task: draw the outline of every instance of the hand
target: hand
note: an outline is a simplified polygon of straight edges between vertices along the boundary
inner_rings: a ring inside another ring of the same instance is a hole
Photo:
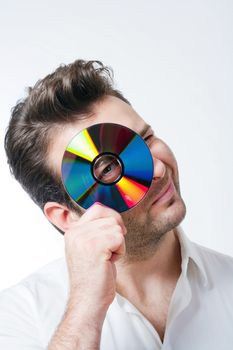
[[[81,303],[85,310],[90,310],[104,317],[109,306],[115,297],[116,289],[116,268],[114,263],[125,254],[125,241],[124,236],[127,232],[124,224],[121,215],[114,210],[95,202],[82,216],[78,221],[74,222],[70,228],[65,234],[65,249],[70,281],[70,296],[73,302]]]

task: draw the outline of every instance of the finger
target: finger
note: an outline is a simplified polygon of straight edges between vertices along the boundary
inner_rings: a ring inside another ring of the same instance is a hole
[[[92,232],[98,232],[98,234],[100,234],[106,230],[111,229],[115,230],[117,227],[124,236],[126,233],[122,226],[118,222],[115,218],[111,216],[111,217],[97,219],[88,223],[88,230]]]
[[[97,219],[110,217],[114,217],[117,221],[119,225],[121,225],[122,228],[125,233],[127,232],[127,231],[122,218],[120,214],[116,211],[112,209],[97,202],[89,208],[87,210],[81,217],[78,221],[78,225],[81,225],[86,223],[90,221],[93,221]]]
[[[106,260],[110,260],[111,257],[113,252],[121,256],[125,254],[125,243],[124,236],[118,231],[114,232],[110,231],[112,232],[106,233],[106,231],[101,240],[98,236],[96,236],[91,238],[88,243],[88,253],[93,257],[94,255],[96,259]]]

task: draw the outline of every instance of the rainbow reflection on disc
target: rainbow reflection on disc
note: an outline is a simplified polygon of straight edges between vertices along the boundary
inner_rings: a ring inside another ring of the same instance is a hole
[[[61,172],[64,186],[71,199],[83,208],[87,209],[97,201],[120,212],[123,212],[133,207],[141,201],[149,189],[153,178],[153,159],[149,148],[142,137],[129,128],[115,123],[101,123],[90,126],[78,133],[69,143],[63,155]]]

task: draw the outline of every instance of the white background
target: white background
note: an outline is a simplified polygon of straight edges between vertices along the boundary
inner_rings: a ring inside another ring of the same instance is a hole
[[[63,255],[63,237],[46,220],[41,212],[11,176],[6,163],[3,146],[3,138],[10,114],[10,109],[25,93],[25,87],[32,85],[62,63],[69,63],[78,58],[101,60],[112,67],[115,73],[116,87],[122,91],[142,117],[154,127],[155,133],[171,147],[177,159],[179,167],[181,191],[187,207],[187,213],[182,226],[188,236],[194,241],[229,255],[233,255],[232,202],[233,195],[232,126],[233,96],[233,1],[207,1],[203,0],[187,1],[85,1],[57,0],[37,1],[27,0],[15,1],[9,0],[1,1],[0,22],[0,40],[1,50],[0,63],[1,172],[0,289],[10,286],[51,260]]]

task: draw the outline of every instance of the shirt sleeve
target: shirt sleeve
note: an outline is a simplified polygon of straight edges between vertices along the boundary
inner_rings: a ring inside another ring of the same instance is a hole
[[[13,350],[44,350],[47,348],[42,346],[42,339],[40,333],[40,325],[32,293],[30,291],[24,284],[19,284],[4,290],[0,294],[0,349]]]

